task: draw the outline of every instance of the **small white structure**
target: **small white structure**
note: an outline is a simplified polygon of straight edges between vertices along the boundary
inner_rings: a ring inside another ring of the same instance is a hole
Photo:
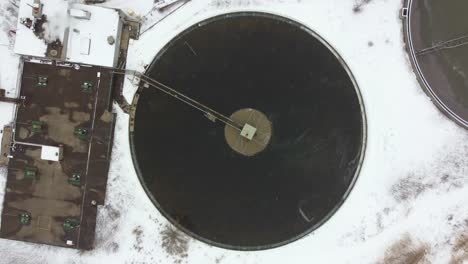
[[[41,159],[43,160],[52,161],[56,161],[56,162],[60,161],[60,160],[62,156],[62,151],[60,147],[46,146],[42,146],[41,155]]]
[[[155,7],[158,9],[162,9],[168,7],[168,6],[177,2],[181,0],[160,0],[155,3]]]
[[[80,41],[80,54],[83,55],[89,55],[90,53],[91,39],[90,39],[87,37],[82,37]]]
[[[76,8],[71,8],[68,10],[68,14],[72,17],[80,19],[85,19],[89,20],[91,17],[91,13],[88,11]]]
[[[240,135],[249,140],[252,140],[255,135],[255,134],[257,130],[256,128],[246,123],[241,131]]]
[[[60,0],[52,0],[42,1],[43,9],[43,13],[46,17],[47,21],[43,24],[44,32],[44,38],[40,39],[33,31],[33,27],[29,28],[23,23],[19,22],[28,18],[34,21],[34,17],[31,14],[31,6],[35,0],[22,0],[20,4],[14,52],[18,54],[35,57],[46,57],[47,46],[47,42],[52,42],[58,39],[62,44],[62,51],[59,59],[66,61],[110,67],[116,66],[118,60],[120,39],[123,23],[119,11],[114,9],[75,3],[70,5],[68,1]],[[115,43],[109,44],[108,39],[111,38],[116,39]]]

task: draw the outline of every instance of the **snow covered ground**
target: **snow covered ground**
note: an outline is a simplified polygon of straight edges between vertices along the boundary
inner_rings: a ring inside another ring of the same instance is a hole
[[[356,78],[364,98],[368,121],[368,143],[364,165],[356,185],[341,209],[322,227],[299,241],[280,248],[256,252],[238,252],[216,248],[186,237],[170,227],[167,221],[154,207],[139,184],[130,156],[128,137],[128,117],[117,108],[118,116],[106,205],[99,210],[96,243],[97,247],[94,251],[86,252],[5,240],[0,240],[0,263],[188,263],[213,264],[244,263],[248,264],[303,263],[464,263],[468,263],[468,133],[443,116],[433,105],[418,84],[404,49],[401,20],[399,14],[402,3],[396,0],[307,0],[193,0],[143,35],[140,40],[132,43],[129,54],[128,68],[140,70],[149,63],[160,48],[179,32],[191,25],[213,15],[242,10],[266,11],[292,18],[308,26],[329,41],[347,62]],[[14,95],[17,72],[18,58],[11,51],[13,38],[8,37],[8,31],[14,24],[15,9],[8,0],[0,0],[0,17],[3,30],[0,34],[0,86]],[[162,14],[147,15],[152,7],[152,0],[110,0],[105,6],[118,7],[146,17],[146,26],[160,18]],[[12,109],[10,105],[0,104],[0,127],[11,121]],[[0,171],[0,197],[4,197],[5,171]],[[124,95],[130,100],[135,89],[128,81]]]

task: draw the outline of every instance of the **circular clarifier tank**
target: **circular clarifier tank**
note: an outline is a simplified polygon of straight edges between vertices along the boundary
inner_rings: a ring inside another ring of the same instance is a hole
[[[366,135],[365,113],[358,87],[345,63],[326,41],[303,25],[282,17],[263,13],[243,12],[214,17],[190,27],[168,43],[158,54],[145,74],[231,119],[238,127],[228,125],[157,89],[140,87],[133,104],[135,112],[130,135],[134,162],[141,182],[150,198],[163,215],[176,226],[190,235],[209,244],[237,250],[255,250],[276,247],[293,241],[311,232],[329,219],[345,200],[357,178],[364,154]]]
[[[468,23],[466,23],[466,15],[468,8],[468,1],[464,0],[438,1],[407,0],[408,9],[406,14],[405,35],[412,64],[425,91],[440,110],[463,127],[468,129]]]

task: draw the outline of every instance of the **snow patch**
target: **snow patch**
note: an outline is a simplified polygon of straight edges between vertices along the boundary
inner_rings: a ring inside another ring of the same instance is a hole
[[[44,2],[43,12],[47,17],[47,22],[43,24],[44,34],[44,38],[47,43],[51,43],[59,39],[63,44],[65,30],[69,27],[70,21],[69,17],[67,13],[68,8],[71,1],[65,0],[48,0]]]

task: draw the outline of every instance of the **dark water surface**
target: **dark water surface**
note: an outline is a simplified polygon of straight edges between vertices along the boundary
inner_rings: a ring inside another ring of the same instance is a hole
[[[210,121],[199,112],[181,102],[154,89],[146,89],[141,92],[132,136],[134,156],[141,179],[157,207],[169,220],[188,233],[202,240],[219,246],[238,249],[259,249],[277,246],[296,239],[318,227],[342,202],[355,180],[362,156],[364,137],[364,118],[358,94],[348,73],[334,54],[311,32],[290,21],[265,14],[251,13],[240,13],[211,19],[189,29],[170,42],[154,61],[147,73],[154,78],[184,93],[227,116],[243,108],[253,108],[265,114],[273,124],[273,135],[267,149],[252,157],[246,157],[232,150],[226,143],[223,123]]]
[[[467,16],[468,12],[468,1],[464,0],[433,0],[429,1],[423,0],[413,0],[410,12],[410,22],[409,29],[412,35],[412,42],[416,54],[422,50],[432,47],[438,47],[429,52],[417,56],[416,60],[421,70],[422,78],[426,80],[429,86],[430,91],[439,103],[444,105],[443,110],[456,119],[460,123],[468,128],[468,20]]]

